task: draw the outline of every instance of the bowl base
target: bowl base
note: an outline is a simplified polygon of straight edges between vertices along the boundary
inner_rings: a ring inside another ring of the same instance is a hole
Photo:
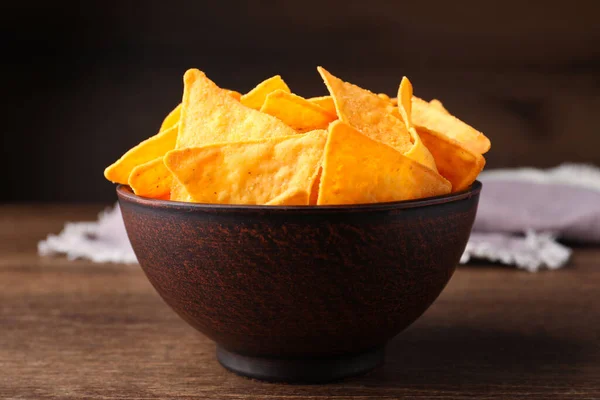
[[[384,346],[361,353],[331,357],[299,358],[259,357],[247,356],[231,352],[217,345],[217,358],[221,365],[227,369],[239,375],[255,379],[273,382],[300,383],[319,383],[328,382],[365,373],[384,363]]]

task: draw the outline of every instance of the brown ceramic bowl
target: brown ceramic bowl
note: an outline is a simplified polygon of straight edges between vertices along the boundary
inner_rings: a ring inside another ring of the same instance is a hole
[[[439,295],[451,277],[467,242],[476,213],[481,184],[476,181],[468,191],[414,201],[345,206],[253,206],[196,204],[147,199],[135,196],[127,186],[119,186],[117,192],[127,232],[139,262],[151,283],[169,306],[191,325],[217,343],[217,356],[222,365],[242,375],[272,381],[303,382],[322,382],[366,372],[382,363],[385,344],[418,318]]]

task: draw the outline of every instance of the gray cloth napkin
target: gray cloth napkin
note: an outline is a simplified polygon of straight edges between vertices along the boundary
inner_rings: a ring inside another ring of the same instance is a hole
[[[560,239],[588,243],[600,243],[600,169],[588,165],[566,164],[545,171],[529,168],[483,172],[480,177],[483,184],[478,212],[471,237],[461,261],[466,262],[472,259],[483,259],[512,265],[534,272],[544,267],[554,269],[564,266],[570,257],[571,250],[556,241]]]
[[[542,268],[555,269],[566,265],[572,250],[556,241],[562,239],[600,244],[600,168],[584,165],[565,164],[549,170],[524,169],[491,171],[482,173],[480,179],[483,184],[478,212],[470,240],[460,262],[466,263],[474,259],[482,259],[512,265],[533,272]],[[64,230],[58,235],[49,235],[47,239],[40,242],[38,248],[41,255],[65,254],[70,258],[85,258],[98,262],[113,262],[136,263],[136,258],[127,239],[119,208],[116,206],[101,213],[97,222],[83,222],[67,223]]]

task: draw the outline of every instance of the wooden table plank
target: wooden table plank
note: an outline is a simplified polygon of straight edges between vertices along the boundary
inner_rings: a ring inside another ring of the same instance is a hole
[[[214,344],[180,320],[160,299],[137,266],[92,263],[84,261],[69,262],[63,258],[37,258],[35,243],[48,232],[60,230],[63,220],[95,219],[99,206],[1,206],[0,211],[0,398],[154,399],[159,398],[256,399],[285,398],[321,399],[338,398],[368,399],[417,398],[459,399],[464,398],[493,399],[600,398],[600,248],[577,248],[570,266],[562,270],[533,274],[497,266],[476,266],[460,267],[445,291],[420,320],[392,341],[388,349],[386,365],[366,376],[333,384],[296,386],[264,383],[238,377],[221,369],[214,357]]]

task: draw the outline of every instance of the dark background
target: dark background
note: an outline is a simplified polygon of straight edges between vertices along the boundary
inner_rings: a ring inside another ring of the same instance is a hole
[[[20,2],[1,6],[3,137],[2,168],[5,178],[0,201],[114,201],[114,187],[103,179],[103,169],[130,147],[156,132],[165,114],[180,101],[183,71],[197,66],[221,86],[244,92],[266,77],[280,73],[294,92],[308,97],[327,93],[315,69],[320,64],[342,78],[377,92],[395,93],[402,75],[409,75],[420,98],[439,97],[451,111],[487,134],[494,144],[488,156],[488,168],[528,165],[546,167],[566,161],[600,163],[600,2],[531,2],[515,1],[493,2],[388,2],[311,0],[288,2],[179,2],[155,1]]]

